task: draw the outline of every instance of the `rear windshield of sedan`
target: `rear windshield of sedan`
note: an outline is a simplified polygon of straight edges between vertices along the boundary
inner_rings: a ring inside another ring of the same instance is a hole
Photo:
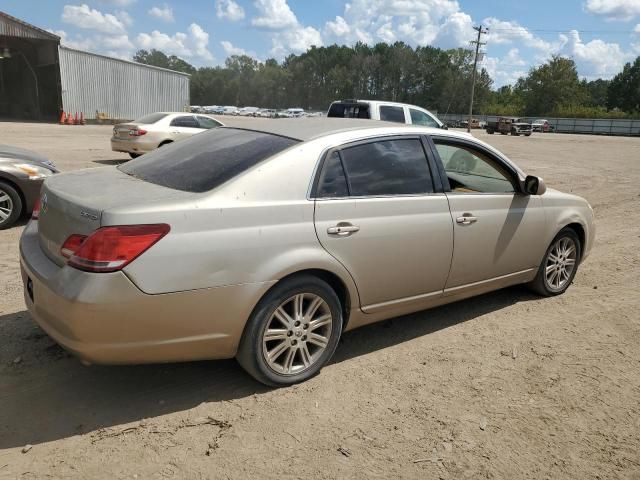
[[[136,122],[133,123],[148,124],[153,124],[166,117],[168,115],[165,113],[153,113],[144,116],[134,121]]]
[[[219,186],[266,159],[297,143],[294,139],[261,132],[224,127],[207,131],[182,141],[167,145],[118,167],[123,172],[148,182],[178,190],[197,193],[209,191]]]

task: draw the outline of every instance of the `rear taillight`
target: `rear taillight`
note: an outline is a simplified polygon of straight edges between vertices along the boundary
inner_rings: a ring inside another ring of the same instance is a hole
[[[128,132],[130,136],[141,136],[146,134],[147,132],[146,130],[140,128],[136,128],[129,130],[129,132]]]
[[[62,247],[61,254],[69,253],[68,265],[81,270],[92,272],[112,272],[120,270],[139,256],[166,235],[171,230],[168,224],[151,224],[145,225],[113,226],[100,228],[82,240],[81,235],[73,235],[69,237]]]
[[[33,220],[37,220],[39,217],[41,206],[40,196],[35,201],[31,217]]]
[[[61,255],[67,259],[74,255],[78,251],[80,247],[87,237],[86,235],[73,234],[65,241],[61,248]]]

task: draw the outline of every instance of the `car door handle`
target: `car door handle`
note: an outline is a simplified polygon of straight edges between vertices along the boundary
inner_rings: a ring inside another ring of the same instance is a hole
[[[330,235],[347,236],[360,230],[360,227],[351,224],[345,223],[341,223],[335,226],[327,228],[327,233]]]
[[[458,224],[465,225],[469,225],[475,223],[478,219],[478,218],[469,214],[464,214],[463,216],[457,217],[456,221]]]

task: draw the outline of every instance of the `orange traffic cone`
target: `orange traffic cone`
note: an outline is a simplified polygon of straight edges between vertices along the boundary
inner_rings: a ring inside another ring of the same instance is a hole
[[[66,122],[66,115],[64,111],[62,111],[60,116],[59,123],[60,125],[64,125]]]
[[[78,114],[78,112],[75,113],[74,121],[74,125],[80,125],[80,120]]]
[[[85,126],[86,122],[84,118],[83,112],[80,112],[80,124]]]
[[[66,121],[66,125],[73,125],[73,116],[70,112],[67,116]]]

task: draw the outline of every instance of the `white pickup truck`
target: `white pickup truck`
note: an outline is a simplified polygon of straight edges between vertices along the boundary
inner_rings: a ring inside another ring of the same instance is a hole
[[[442,122],[434,115],[426,109],[413,105],[401,103],[371,100],[357,100],[346,100],[334,101],[331,105],[327,115],[328,117],[349,118],[361,118],[427,126],[435,128],[447,129],[446,125]]]

